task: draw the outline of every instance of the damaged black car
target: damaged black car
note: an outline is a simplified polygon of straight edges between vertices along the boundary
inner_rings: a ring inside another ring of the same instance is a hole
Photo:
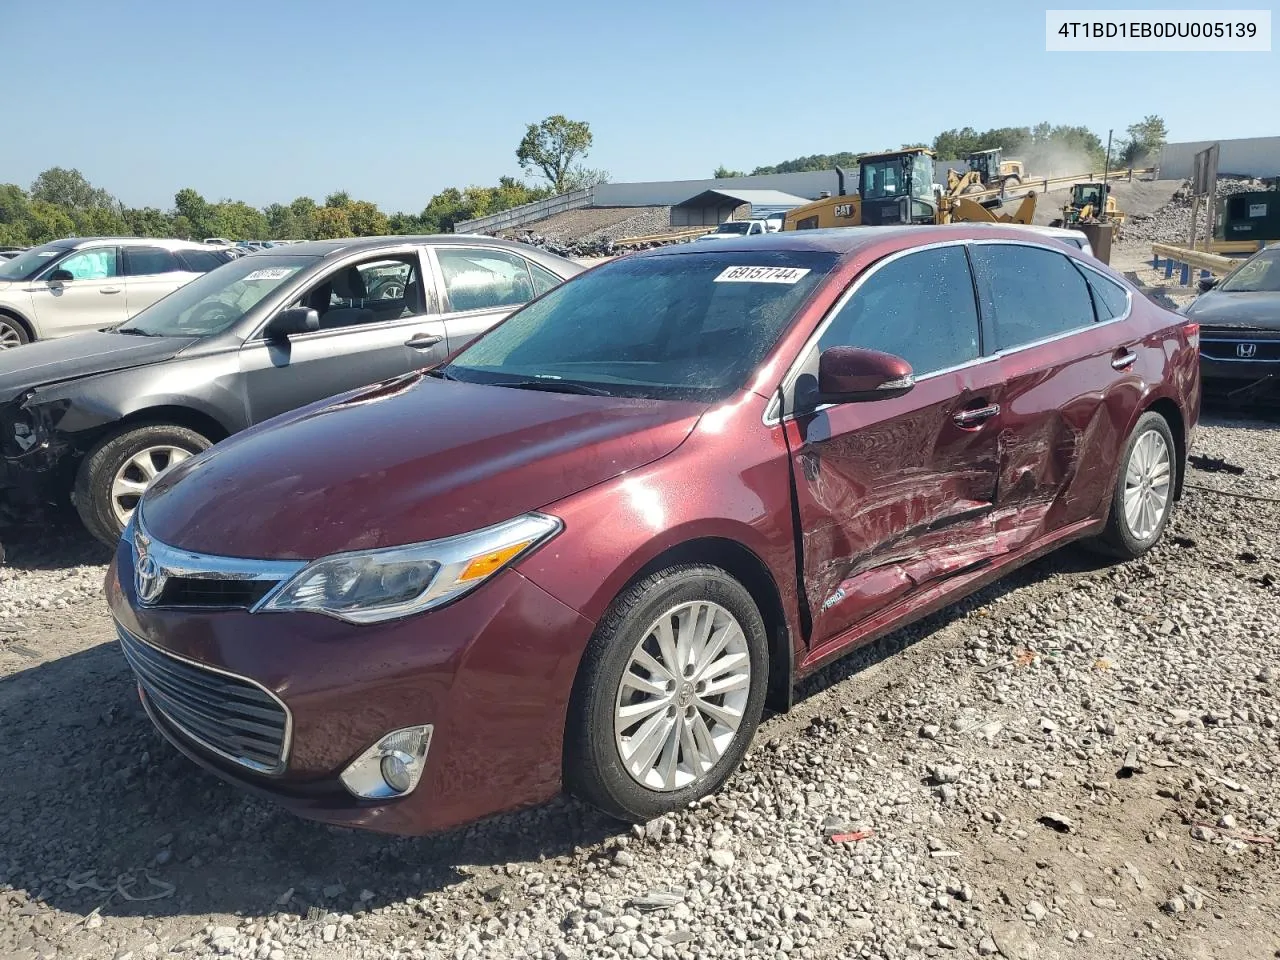
[[[315,241],[238,258],[190,282],[120,326],[0,351],[0,492],[11,504],[72,502],[88,531],[106,544],[115,543],[146,487],[163,471],[236,432],[306,404],[349,390],[432,366],[516,308],[584,268],[574,263],[524,246],[483,237],[440,236]]]
[[[1242,402],[1280,399],[1280,246],[1271,246],[1252,256],[1221,281],[1210,279],[1200,281],[1201,294],[1184,312],[1187,317],[1200,322],[1201,376],[1206,397]]]

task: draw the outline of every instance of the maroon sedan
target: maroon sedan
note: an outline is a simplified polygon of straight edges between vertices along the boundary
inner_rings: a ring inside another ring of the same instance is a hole
[[[1123,559],[1140,556],[1159,540],[1175,502],[1199,405],[1197,325],[1157,307],[1100,262],[1019,230],[954,226],[809,231],[662,249],[604,264],[545,294],[428,375],[407,376],[313,405],[238,435],[165,473],[150,489],[120,543],[106,583],[122,646],[154,724],[191,759],[310,818],[398,833],[423,833],[547,799],[563,788],[619,817],[643,822],[716,789],[741,761],[766,705],[786,710],[795,681],[844,652],[936,609],[1065,542],[1087,538]]]

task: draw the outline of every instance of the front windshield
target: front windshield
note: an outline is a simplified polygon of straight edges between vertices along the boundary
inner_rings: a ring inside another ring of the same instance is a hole
[[[749,224],[742,222],[727,222],[721,224],[717,232],[722,233],[745,234],[749,231]]]
[[[54,260],[68,251],[67,245],[47,244],[23,252],[13,259],[6,261],[0,260],[0,281],[19,281],[29,279],[34,276]]]
[[[1093,186],[1080,189],[1077,202],[1079,206],[1090,205],[1098,206],[1101,193],[1100,187]]]
[[[150,306],[119,328],[120,332],[151,336],[204,337],[223,332],[243,318],[248,311],[314,261],[312,257],[257,254],[228,262],[201,276]]]
[[[863,200],[875,200],[903,196],[906,189],[902,166],[898,159],[865,163],[861,164],[861,195]]]
[[[533,384],[542,389],[585,387],[615,395],[661,399],[721,400],[741,387],[805,301],[838,261],[835,254],[754,250],[729,253],[684,253],[613,261],[582,274],[520,310],[462,352],[440,372],[445,377],[490,384]]]
[[[1244,263],[1227,279],[1217,288],[1225,292],[1280,292],[1280,248],[1269,248]]]

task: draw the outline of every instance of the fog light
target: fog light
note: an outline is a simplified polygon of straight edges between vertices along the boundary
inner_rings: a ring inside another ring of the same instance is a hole
[[[416,788],[425,768],[425,760],[433,732],[433,725],[422,725],[394,731],[383,737],[348,766],[340,776],[344,785],[354,796],[370,799],[387,799],[406,795]]]

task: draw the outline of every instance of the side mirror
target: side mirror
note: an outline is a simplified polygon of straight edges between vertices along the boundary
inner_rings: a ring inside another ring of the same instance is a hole
[[[265,332],[268,339],[286,339],[290,336],[320,330],[320,318],[316,309],[305,307],[290,307],[279,312],[268,322]]]
[[[904,395],[914,387],[911,365],[905,360],[894,355],[872,350],[838,346],[825,349],[819,357],[818,386],[818,402],[828,404],[888,399]]]
[[[56,269],[47,278],[49,282],[68,282],[75,279],[74,275],[69,271],[64,269]]]
[[[1215,277],[1211,277],[1207,278],[1203,278],[1198,281],[1198,287],[1201,292],[1207,292],[1215,287],[1218,283],[1219,279]]]

